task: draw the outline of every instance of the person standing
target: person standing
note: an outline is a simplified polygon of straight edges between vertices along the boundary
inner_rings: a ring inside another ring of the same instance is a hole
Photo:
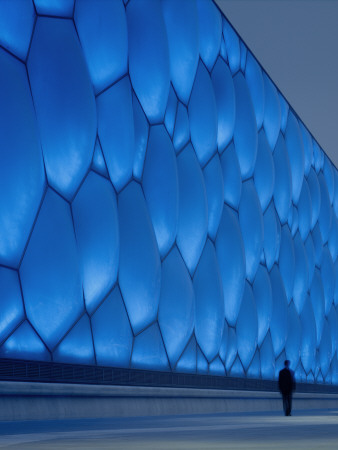
[[[285,360],[284,365],[285,367],[279,373],[279,381],[278,379],[279,391],[281,392],[283,400],[283,407],[285,416],[291,416],[292,404],[292,393],[295,389],[294,372],[289,368],[290,364],[290,360]]]

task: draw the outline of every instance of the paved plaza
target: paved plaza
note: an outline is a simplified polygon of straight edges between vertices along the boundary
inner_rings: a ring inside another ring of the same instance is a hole
[[[290,450],[299,449],[338,449],[338,410],[327,410],[325,411],[296,411],[292,417],[285,417],[278,413],[230,414],[127,418],[45,421],[7,422],[0,423],[0,449],[7,449],[110,449],[152,449],[157,450],[188,449],[194,450],[235,449],[267,449],[271,450],[286,449]]]

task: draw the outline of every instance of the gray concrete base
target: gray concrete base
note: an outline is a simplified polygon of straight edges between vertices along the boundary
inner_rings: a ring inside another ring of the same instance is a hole
[[[278,392],[227,391],[181,388],[170,388],[80,385],[44,383],[14,382],[8,382],[2,381],[0,385],[0,421],[64,419],[71,418],[92,418],[146,416],[182,414],[203,414],[233,412],[247,412],[280,411],[282,406],[281,398]],[[309,394],[295,393],[293,410],[320,409],[327,409],[338,408],[338,394]]]

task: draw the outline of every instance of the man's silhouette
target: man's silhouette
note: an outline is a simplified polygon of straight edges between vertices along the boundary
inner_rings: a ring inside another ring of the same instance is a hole
[[[292,402],[292,393],[295,388],[294,372],[289,369],[290,364],[290,360],[285,360],[284,365],[286,366],[279,373],[279,379],[278,383],[279,385],[279,389],[282,395],[283,401],[283,407],[285,416],[291,416]]]

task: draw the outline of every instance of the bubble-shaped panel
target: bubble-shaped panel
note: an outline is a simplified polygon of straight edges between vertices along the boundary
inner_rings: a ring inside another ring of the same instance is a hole
[[[93,337],[96,357],[98,365],[103,365],[124,367],[128,367],[129,365],[133,342],[133,335],[126,311],[119,289],[116,287],[108,296],[91,317]]]
[[[334,211],[336,215],[337,218],[338,216],[338,171],[335,167],[334,172],[334,179],[335,193],[333,201],[333,205]]]
[[[229,328],[228,337],[227,353],[226,354],[225,363],[226,371],[228,372],[233,364],[235,360],[237,353],[237,343],[236,332],[234,328]]]
[[[228,60],[227,55],[227,53],[225,41],[223,36],[222,35],[221,43],[220,52],[220,56],[225,60],[223,61],[227,61]]]
[[[280,132],[273,155],[275,169],[275,176],[274,201],[278,215],[282,224],[286,223],[291,205],[292,193],[292,183],[290,163],[283,135]]]
[[[94,172],[90,172],[74,200],[72,206],[75,230],[79,254],[79,261],[82,278],[83,288],[87,311],[91,314],[98,304],[111,289],[117,278],[119,259],[119,229],[116,197],[111,183]]]
[[[264,252],[267,269],[270,270],[275,262],[277,262],[279,257],[281,238],[281,226],[272,201],[269,206],[265,212],[263,216],[264,232]]]
[[[296,262],[295,255],[294,243],[289,229],[287,225],[284,225],[281,229],[281,241],[279,257],[279,264],[280,274],[283,280],[284,285],[287,298],[289,303],[290,303],[292,297],[294,285],[295,270],[295,266]]]
[[[314,376],[312,372],[310,372],[307,376],[307,382],[312,383],[316,382],[315,381]]]
[[[5,358],[9,358],[44,361],[50,361],[50,354],[45,346],[28,321],[24,321],[4,343],[0,348],[0,357]]]
[[[317,142],[313,139],[313,160],[312,165],[317,173],[321,170],[322,166],[321,159],[322,151],[319,146]]]
[[[288,220],[289,227],[291,228],[291,233],[293,238],[294,238],[296,233],[298,230],[298,221],[299,217],[297,208],[294,205],[290,210],[290,214]]]
[[[29,76],[40,133],[47,175],[49,184],[68,199],[72,197],[89,167],[92,159],[96,136],[96,112],[94,96],[82,50],[72,21],[41,17],[37,21],[32,42],[27,65]]]
[[[44,15],[48,15],[60,17],[66,17],[70,18],[73,14],[74,4],[74,0],[33,0],[38,14]]]
[[[338,304],[338,281],[337,283],[338,277],[338,258],[335,262],[335,267],[334,265],[335,271],[335,280],[336,280],[335,284],[334,301],[335,306],[337,306]],[[337,336],[337,340],[338,342],[338,338]]]
[[[268,333],[265,338],[263,343],[260,349],[261,363],[261,373],[263,378],[272,379],[274,378],[275,370],[275,360],[274,351],[271,338],[270,333]]]
[[[314,246],[315,254],[315,263],[317,267],[320,267],[322,262],[323,248],[323,242],[318,222],[312,232],[312,237]]]
[[[129,316],[131,324],[135,334],[141,331],[156,318],[159,299],[161,280],[161,266],[156,239],[147,207],[140,185],[135,182],[131,182],[119,195],[118,204],[120,239],[120,250],[119,283]]]
[[[170,72],[172,82],[179,99],[187,106],[193,84],[198,63],[199,53],[199,21],[196,0],[183,0],[179,1],[163,0],[162,5],[163,14],[169,43]]]
[[[200,374],[207,374],[208,372],[208,363],[206,359],[199,348],[197,346],[197,372]]]
[[[18,265],[37,212],[44,188],[44,172],[39,137],[33,104],[30,92],[25,65],[0,48],[0,95],[1,99],[0,110],[0,146],[2,150],[0,154],[0,176],[2,188],[1,201],[0,230],[0,263],[14,267]]]
[[[220,358],[215,358],[215,360],[210,363],[209,368],[209,373],[212,375],[224,376],[225,375],[225,371],[224,366]]]
[[[216,5],[212,2],[201,0],[197,0],[197,6],[199,22],[200,52],[201,57],[204,63],[210,71],[214,65],[220,49],[222,33],[222,17]]]
[[[203,170],[208,206],[208,232],[210,237],[214,240],[218,229],[223,209],[224,195],[222,169],[218,154],[216,154],[206,166]]]
[[[236,118],[234,132],[234,141],[243,180],[251,177],[253,173],[257,154],[257,134],[256,121],[250,95],[244,76],[240,73],[237,73],[234,78],[235,95],[236,103]]]
[[[258,133],[258,145],[257,156],[254,174],[254,181],[257,192],[261,206],[263,212],[268,205],[272,197],[274,191],[275,183],[275,170],[272,153],[268,143],[263,129]]]
[[[63,339],[53,353],[53,361],[60,362],[78,364],[88,364],[92,365],[95,363],[94,352],[90,323],[88,316],[84,315],[75,325]]]
[[[226,46],[227,56],[230,68],[233,74],[239,70],[240,64],[240,42],[239,38],[237,34],[233,28],[227,20],[227,19],[223,18],[223,33],[225,41]]]
[[[281,113],[279,99],[276,87],[275,86],[265,72],[263,72],[264,88],[265,97],[264,120],[263,124],[268,142],[272,150],[275,147],[278,137],[280,129],[281,119]]]
[[[316,329],[316,322],[312,305],[311,300],[309,296],[307,296],[302,312],[300,315],[301,326],[302,332],[301,337],[300,354],[302,363],[307,374],[313,368],[315,363],[316,347],[317,342]]]
[[[251,53],[252,52],[247,52],[247,58],[245,72],[245,76],[247,83],[251,96],[252,101],[254,108],[256,119],[257,129],[260,129],[263,123],[264,116],[265,100],[264,84],[263,80],[262,71],[260,66],[257,61]]]
[[[316,324],[317,347],[319,345],[321,340],[322,334],[324,317],[325,309],[325,302],[324,291],[320,272],[318,268],[315,268],[312,284],[310,290],[310,296]]]
[[[137,180],[141,180],[142,176],[144,162],[146,153],[149,131],[149,125],[146,117],[135,94],[133,94],[132,99],[133,112],[134,120],[134,136],[135,140],[134,147],[134,152],[133,175]]]
[[[298,205],[299,226],[299,230],[302,240],[305,241],[307,237],[311,227],[312,213],[312,209],[311,196],[310,192],[306,178],[304,178],[299,200]]]
[[[297,383],[298,382],[306,382],[307,378],[307,376],[301,364],[302,363],[299,363],[294,373],[294,377]]]
[[[177,162],[179,185],[179,215],[177,235],[177,245],[191,274],[194,272],[203,249],[206,239],[208,223],[207,197],[204,182],[203,174],[193,149],[190,144],[177,158]]]
[[[238,161],[234,145],[235,144],[231,143],[221,156],[221,163],[223,176],[224,192],[224,201],[229,205],[236,209],[237,209],[240,201],[242,188],[242,182],[239,164]]]
[[[289,157],[291,170],[292,180],[292,199],[294,204],[297,204],[301,191],[304,174],[305,164],[304,151],[302,139],[299,127],[298,122],[293,112],[289,112],[287,125],[285,132],[285,142]]]
[[[98,132],[102,148],[108,168],[110,178],[117,191],[121,190],[131,178],[132,174],[134,160],[134,127],[131,88],[128,76],[124,78],[97,97],[98,121]]]
[[[188,110],[191,136],[191,140],[200,163],[202,167],[207,163],[217,148],[217,110],[215,97],[212,83],[208,72],[203,63],[201,61],[198,66],[196,75],[189,103]]]
[[[311,218],[311,229],[313,229],[318,219],[321,205],[321,195],[320,188],[317,175],[312,167],[311,167],[309,171],[308,177],[307,180],[311,198],[312,213]]]
[[[254,184],[252,180],[249,180],[242,184],[242,194],[239,207],[239,221],[245,249],[246,265],[246,275],[249,281],[252,282],[256,273],[260,261],[260,257],[263,247],[263,238],[264,234],[263,225],[263,217],[260,204]]]
[[[257,350],[248,369],[246,374],[248,378],[250,378],[259,379],[261,374],[260,365],[261,367],[260,359],[260,355],[258,351]]]
[[[219,349],[219,353],[221,360],[225,363],[226,356],[227,354],[228,336],[228,325],[225,319],[223,328],[221,344]]]
[[[74,18],[75,22],[93,86],[96,93],[100,92],[116,81],[127,72],[128,54],[128,41],[127,24],[125,10],[122,0],[113,1],[99,0],[81,0],[76,3]]]
[[[3,341],[10,333],[24,318],[24,312],[18,275],[16,271],[4,267],[0,267],[0,293],[1,303],[0,326],[0,341]]]
[[[224,325],[224,303],[222,283],[214,246],[209,239],[207,241],[194,276],[193,283],[194,288],[196,305],[195,310],[195,332],[197,341],[201,349],[210,362],[216,355],[220,347]]]
[[[216,239],[216,250],[222,281],[225,305],[225,316],[230,326],[235,326],[241,303],[245,279],[245,251],[237,215],[231,208],[224,205],[222,217]]]
[[[182,149],[188,142],[190,138],[190,129],[188,113],[187,109],[180,101],[178,103],[175,126],[173,139],[173,143],[177,153],[182,150]]]
[[[241,378],[245,377],[245,372],[242,364],[239,357],[237,356],[230,370],[229,375],[232,377],[237,377]]]
[[[8,50],[22,60],[25,60],[26,58],[30,43],[35,19],[35,13],[33,3],[30,1],[14,0],[2,0],[0,3],[0,45]]]
[[[217,139],[218,151],[221,153],[229,143],[233,136],[235,121],[235,94],[232,76],[227,64],[223,60],[223,59],[219,57],[211,73],[211,78],[215,94],[217,110]]]
[[[178,217],[178,178],[175,152],[172,143],[166,130],[163,125],[159,125],[150,127],[150,132],[146,158],[144,166],[143,177],[143,188],[158,245],[160,254],[163,257],[170,249],[175,241],[177,229]]]
[[[20,273],[27,317],[49,348],[53,348],[70,327],[79,317],[83,311],[84,306],[80,278],[78,271],[78,259],[76,243],[70,209],[69,205],[58,195],[49,188],[46,194],[20,268]]]
[[[167,105],[166,111],[165,113],[164,124],[170,136],[172,137],[173,135],[175,124],[177,110],[177,106],[178,104],[176,95],[174,90],[172,86],[170,86],[170,88]]]
[[[338,220],[335,215],[333,213],[332,218],[331,228],[328,241],[328,247],[333,261],[335,261],[337,257],[338,253]]]
[[[186,345],[192,333],[194,325],[195,303],[195,299],[193,287],[190,277],[180,254],[175,246],[162,263],[162,280],[158,319],[168,356],[172,367],[175,365]]]
[[[322,263],[320,271],[323,284],[325,303],[325,315],[328,315],[332,304],[333,303],[335,282],[335,273],[334,266],[331,255],[327,246],[325,246],[323,250],[323,256]]]
[[[274,353],[276,357],[280,354],[284,347],[286,342],[288,329],[288,305],[282,279],[278,268],[275,264],[270,273],[270,278],[273,300],[273,307],[270,325],[270,331]]]
[[[323,331],[321,340],[319,348],[319,360],[321,371],[325,379],[328,372],[330,365],[332,357],[332,345],[331,341],[330,328],[328,323],[326,319],[324,319]]]
[[[320,209],[318,220],[319,225],[324,245],[327,242],[331,226],[332,218],[332,210],[331,208],[329,194],[323,173],[319,173],[318,178],[320,189],[321,198]]]
[[[311,286],[315,267],[315,251],[312,238],[312,234],[310,233],[304,244],[307,256],[308,265],[309,271],[309,286]]]
[[[240,52],[241,56],[240,63],[240,67],[243,73],[245,72],[246,61],[247,55],[247,48],[243,41],[240,41]]]
[[[304,170],[305,176],[308,176],[311,167],[311,163],[313,158],[313,147],[311,135],[305,127],[303,123],[299,120],[299,124],[301,132],[304,149],[304,162],[305,160]]]
[[[306,251],[303,242],[299,233],[297,233],[294,240],[295,260],[295,265],[293,294],[293,298],[298,314],[301,313],[309,286],[309,271]]]
[[[298,313],[293,302],[291,302],[288,308],[288,330],[287,339],[285,347],[286,357],[291,363],[291,367],[296,367],[298,363],[300,356],[300,350],[302,330],[300,325],[301,325]]]
[[[268,331],[272,315],[273,302],[272,293],[269,274],[265,266],[259,265],[253,285],[253,293],[254,295],[257,313],[258,327],[258,334],[257,341],[259,347],[261,345]]]
[[[284,362],[286,358],[285,351],[283,351],[278,357],[275,361],[275,378],[278,379],[279,374],[280,370],[282,370],[285,366],[284,367]]]
[[[179,372],[194,373],[196,372],[197,365],[196,342],[195,338],[193,336],[190,340],[190,341],[176,365],[175,370]]]
[[[151,123],[157,123],[163,121],[169,93],[170,83],[169,51],[166,31],[161,8],[161,3],[156,0],[140,0],[128,3],[126,10],[127,14],[129,59],[129,72],[131,81],[136,94],[148,118]]]
[[[105,177],[108,177],[108,174],[100,143],[98,139],[97,139],[95,144],[94,155],[93,154],[92,169],[95,171],[99,174]]]
[[[245,370],[247,370],[256,350],[258,333],[257,314],[254,297],[251,286],[246,281],[244,290],[243,297],[236,325],[236,329],[238,353]]]
[[[134,339],[133,351],[131,361],[132,368],[158,370],[169,370],[169,365],[168,360],[163,343],[157,322],[155,323],[145,330]]]
[[[332,346],[332,355],[334,355],[336,351],[337,345],[337,337],[338,323],[336,311],[336,310],[333,304],[327,317],[328,322],[330,327],[330,331]]]
[[[286,128],[289,110],[289,106],[285,99],[281,94],[282,93],[278,93],[279,97],[281,112],[281,130],[284,134]]]

